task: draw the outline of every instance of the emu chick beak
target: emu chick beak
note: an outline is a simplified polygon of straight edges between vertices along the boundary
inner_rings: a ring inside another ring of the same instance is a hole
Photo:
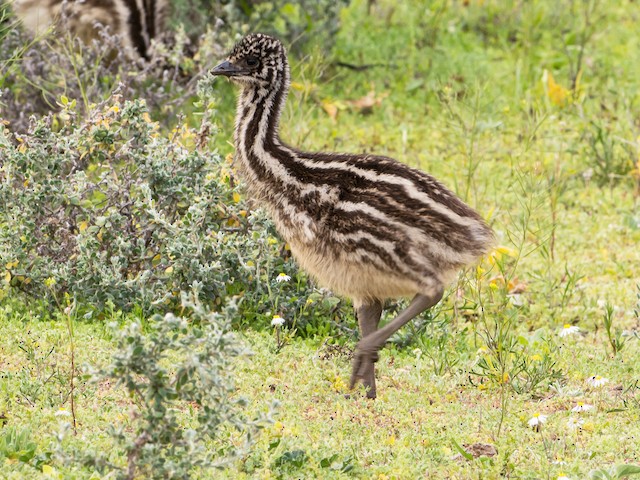
[[[220,75],[230,77],[239,75],[245,72],[240,68],[232,63],[228,61],[224,61],[212,69],[210,72],[213,75]]]

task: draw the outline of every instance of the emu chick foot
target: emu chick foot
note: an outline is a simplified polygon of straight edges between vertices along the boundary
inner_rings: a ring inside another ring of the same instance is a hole
[[[366,389],[366,397],[372,399],[376,398],[376,391],[374,365],[379,359],[378,351],[378,347],[371,345],[371,342],[367,342],[367,338],[363,338],[357,345],[353,360],[352,372],[350,380],[350,388],[353,389],[356,383],[361,380]]]

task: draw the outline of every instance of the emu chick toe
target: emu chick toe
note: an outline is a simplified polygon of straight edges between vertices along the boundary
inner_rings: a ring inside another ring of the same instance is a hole
[[[350,382],[350,388],[353,388],[358,381],[362,381],[367,390],[367,397],[372,398],[376,398],[376,392],[374,370],[374,364],[378,361],[379,357],[377,348],[372,346],[368,346],[365,338],[357,346],[353,361],[352,372]]]

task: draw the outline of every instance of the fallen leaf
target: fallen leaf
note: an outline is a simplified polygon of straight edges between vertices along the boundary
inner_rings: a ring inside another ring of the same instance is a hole
[[[480,443],[475,443],[473,444],[463,444],[464,449],[469,453],[475,458],[482,456],[491,457],[497,455],[497,449],[493,445]]]
[[[374,89],[373,89],[364,96],[359,99],[350,101],[347,103],[362,114],[370,114],[373,110],[374,107],[381,105],[383,99],[387,97],[390,94],[387,92],[377,95]]]
[[[334,103],[328,100],[324,100],[320,103],[324,111],[328,114],[331,119],[335,121],[338,113],[338,106]]]

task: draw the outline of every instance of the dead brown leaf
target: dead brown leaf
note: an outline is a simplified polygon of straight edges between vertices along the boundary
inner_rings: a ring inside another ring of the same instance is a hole
[[[374,107],[377,107],[381,105],[383,99],[389,95],[388,91],[381,94],[376,95],[375,89],[373,89],[364,96],[356,100],[346,102],[354,109],[358,111],[363,114],[368,114],[372,113]]]
[[[470,454],[475,458],[482,456],[492,457],[498,454],[497,450],[494,445],[489,444],[477,443],[472,444],[463,444],[465,451]]]
[[[333,121],[335,121],[338,113],[338,107],[335,103],[328,100],[324,100],[320,103],[323,109]]]

